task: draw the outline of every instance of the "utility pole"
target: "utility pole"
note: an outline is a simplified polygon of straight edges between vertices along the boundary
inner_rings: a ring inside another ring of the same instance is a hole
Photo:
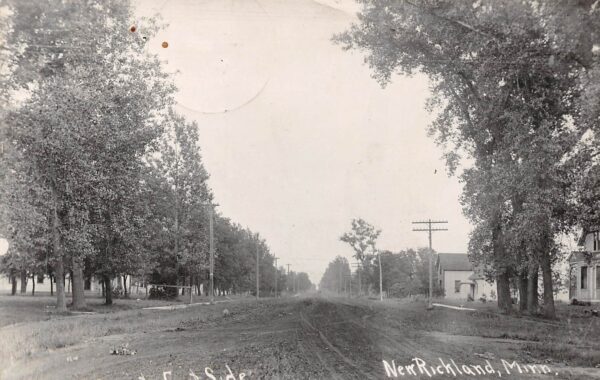
[[[212,206],[209,209],[209,240],[210,262],[210,302],[214,304],[214,212]]]
[[[208,203],[202,203],[201,205],[204,207],[208,207],[209,229],[209,254],[210,258],[209,265],[209,280],[210,302],[213,303],[214,301],[214,207],[218,206],[218,204]]]
[[[433,282],[432,273],[433,275],[432,258],[433,254],[432,245],[432,232],[437,231],[447,231],[447,228],[432,228],[432,224],[447,224],[447,221],[432,221],[430,218],[426,221],[411,222],[414,224],[427,224],[428,228],[413,228],[413,231],[417,231],[428,232],[429,244],[429,291],[428,304],[427,308],[430,309],[432,308],[432,300]]]
[[[351,292],[352,288],[352,276],[351,274],[348,274],[344,275],[344,286],[345,292],[347,297],[350,297]]]
[[[380,251],[377,251],[379,264],[379,279],[380,297],[380,301],[383,301],[382,284],[382,271],[381,256]]]
[[[342,292],[342,264],[340,260],[338,268],[339,286],[338,291],[340,295]]]
[[[278,272],[277,263],[278,257],[274,257],[275,263],[275,298],[279,297],[278,296]]]
[[[356,268],[358,280],[358,283],[357,296],[360,296],[361,294],[361,280],[360,267],[360,263],[358,260],[356,263],[352,263],[352,266]]]
[[[257,241],[256,248],[256,294],[257,302],[259,299],[259,245],[258,234],[257,236],[256,243]]]

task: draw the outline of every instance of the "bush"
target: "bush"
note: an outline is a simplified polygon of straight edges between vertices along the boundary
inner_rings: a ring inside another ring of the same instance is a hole
[[[154,286],[150,288],[149,293],[149,299],[170,300],[178,298],[178,288],[174,287],[162,286]]]
[[[407,293],[403,285],[399,283],[394,283],[389,289],[388,291],[389,297],[393,297],[398,298],[404,297],[408,294]]]
[[[123,295],[123,289],[119,286],[118,286],[112,289],[112,297],[115,298],[121,298]]]

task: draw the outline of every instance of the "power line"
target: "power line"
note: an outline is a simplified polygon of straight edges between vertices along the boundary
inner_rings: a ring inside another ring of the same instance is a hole
[[[447,228],[433,228],[431,224],[447,224],[447,221],[432,221],[430,218],[426,221],[413,221],[412,224],[427,224],[428,228],[413,228],[413,232],[414,231],[428,232],[429,244],[429,286],[428,309],[432,308],[433,283],[432,274],[432,258],[433,254],[432,245],[432,232],[437,231],[447,231]]]

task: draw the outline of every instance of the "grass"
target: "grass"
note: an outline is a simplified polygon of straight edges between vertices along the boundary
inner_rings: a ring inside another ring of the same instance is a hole
[[[207,324],[222,317],[222,310],[227,307],[231,313],[242,312],[251,316],[262,309],[272,307],[272,302],[285,302],[283,300],[255,303],[253,299],[243,299],[228,303],[220,303],[209,307],[198,306],[171,312],[141,309],[143,307],[167,304],[163,301],[142,301],[117,299],[112,307],[104,306],[101,299],[88,299],[89,306],[97,314],[85,315],[61,315],[48,311],[55,300],[48,297],[20,297],[0,296],[0,321],[5,327],[0,328],[0,363],[9,363],[41,351],[52,350],[92,341],[98,338],[113,335],[163,331],[190,325]],[[522,341],[518,346],[523,357],[564,363],[573,366],[594,367],[600,363],[600,318],[585,315],[585,307],[560,304],[557,308],[558,319],[550,321],[538,318],[501,315],[488,304],[474,312],[436,308],[426,312],[424,302],[389,300],[383,302],[364,300],[348,300],[349,305],[363,304],[376,312],[379,318],[384,318],[398,328],[417,334],[428,331],[457,335],[475,336]],[[6,316],[14,323],[18,318],[19,324],[5,323]]]
[[[33,297],[28,295],[19,295],[13,296],[4,293],[0,297],[0,328],[10,325],[19,323],[48,320],[57,317],[62,317],[71,315],[71,313],[59,314],[55,312],[56,298],[48,295],[37,295]],[[109,313],[121,310],[137,309],[152,306],[160,306],[174,303],[165,301],[155,300],[119,299],[114,299],[111,306],[104,305],[104,299],[97,295],[86,295],[86,299],[87,307],[84,311],[99,313]],[[67,298],[67,303],[70,303],[70,298]]]
[[[186,321],[193,321],[197,323],[209,323],[212,319],[221,318],[223,309],[227,307],[232,313],[237,308],[243,307],[252,302],[218,303],[208,308],[204,307],[201,314],[198,308],[202,306],[179,309],[177,313],[142,309],[142,307],[170,304],[164,301],[141,301],[117,299],[112,307],[101,305],[101,300],[87,299],[90,308],[100,313],[84,315],[45,313],[45,307],[52,300],[47,297],[0,297],[0,309],[2,315],[12,314],[23,320],[23,323],[4,325],[0,330],[0,363],[11,363],[18,359],[29,356],[41,351],[53,350],[91,341],[96,338],[113,335],[159,331],[179,325]]]
[[[469,303],[466,307],[475,307],[476,311],[458,311],[441,308],[436,308],[428,312],[424,312],[424,302],[413,302],[411,303],[399,303],[403,322],[416,330],[433,331],[456,335],[476,336],[500,339],[507,339],[523,341],[521,348],[523,356],[544,360],[549,359],[555,362],[578,366],[594,367],[600,363],[600,318],[591,316],[584,311],[590,307],[573,306],[562,303],[557,303],[557,320],[549,320],[537,317],[500,314],[493,304],[487,303]]]

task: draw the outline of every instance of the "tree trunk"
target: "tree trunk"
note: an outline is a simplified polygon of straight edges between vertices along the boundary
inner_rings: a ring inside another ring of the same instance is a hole
[[[100,280],[101,286],[102,296],[104,299],[105,295],[105,283],[103,277],[101,281]]]
[[[72,307],[75,309],[82,309],[86,307],[86,304],[84,290],[84,286],[83,263],[79,258],[73,257],[72,262]]]
[[[54,286],[53,282],[54,276],[52,274],[48,274],[50,275],[48,276],[50,281],[50,288],[51,296],[55,295],[54,294]]]
[[[10,280],[11,278],[11,295],[16,295],[17,289],[17,280],[16,275],[14,271],[11,271]]]
[[[544,304],[543,309],[543,313],[544,317],[553,319],[556,318],[554,301],[554,297],[552,277],[552,270],[551,265],[550,254],[548,251],[541,253],[540,264],[542,270],[543,282],[543,289],[544,291],[543,296]]]
[[[112,305],[113,301],[112,300],[112,288],[111,279],[108,275],[104,275],[103,277],[105,286],[105,304],[108,305]]]
[[[67,311],[64,284],[64,266],[60,241],[59,223],[58,214],[58,201],[56,192],[53,190],[53,209],[52,234],[53,252],[56,262],[54,270],[55,271],[56,285],[56,292],[57,300],[56,311],[63,312]]]
[[[56,263],[55,268],[56,291],[57,301],[57,305],[56,307],[57,311],[63,312],[67,311],[66,302],[65,288],[64,275],[64,266],[62,260],[62,255]]]
[[[127,286],[127,274],[124,274],[123,277],[123,286],[124,298],[128,298],[129,296],[129,294]]]
[[[20,273],[20,280],[21,284],[20,289],[20,293],[22,294],[26,293],[27,283],[28,282],[27,273],[25,270],[21,270]]]
[[[528,300],[528,268],[523,268],[521,264],[528,263],[527,250],[525,241],[521,241],[517,249],[517,261],[521,268],[518,273],[519,306],[519,311],[523,312],[527,310]],[[524,202],[522,197],[516,194],[513,198],[513,211],[514,215],[520,215],[523,211],[523,206]]]
[[[538,312],[538,280],[539,264],[533,260],[529,264],[528,272],[529,270],[528,277],[527,291],[528,295],[527,306],[527,310],[530,315],[536,315]]]
[[[526,270],[522,270],[518,278],[519,301],[519,312],[523,312],[527,310],[528,302],[528,274]]]
[[[498,218],[492,230],[492,241],[494,258],[497,263],[496,266],[497,276],[496,274],[497,287],[498,307],[502,313],[508,313],[512,312],[512,302],[510,290],[510,277],[508,265],[506,263],[507,255],[504,244],[502,229]]]
[[[505,272],[496,276],[497,283],[498,305],[499,309],[504,313],[510,313],[512,310],[512,302],[510,292],[510,276]]]
[[[35,274],[32,274],[32,291],[31,295],[34,296],[35,296],[35,282],[36,284]]]

